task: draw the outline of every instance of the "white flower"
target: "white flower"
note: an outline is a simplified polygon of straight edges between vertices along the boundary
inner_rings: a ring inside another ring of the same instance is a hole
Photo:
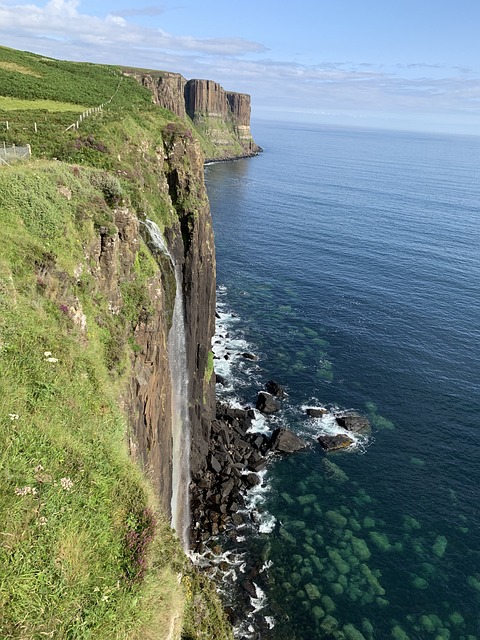
[[[8,415],[11,421],[17,420],[19,419],[19,415],[18,414],[10,413]]]
[[[21,488],[17,487],[15,489],[15,494],[20,496],[33,495],[37,495],[37,489],[34,487],[26,486]]]
[[[60,483],[63,489],[67,491],[69,491],[73,486],[73,482],[69,477],[65,477],[60,479]]]
[[[53,357],[48,357],[47,356],[46,361],[52,363],[57,363],[58,361],[58,359]]]

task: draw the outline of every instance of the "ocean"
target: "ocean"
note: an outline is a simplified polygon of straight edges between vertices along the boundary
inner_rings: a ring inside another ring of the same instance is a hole
[[[207,166],[206,179],[216,237],[219,327],[215,347],[217,372],[227,378],[226,386],[217,385],[220,396],[241,406],[254,406],[257,393],[269,379],[284,385],[288,394],[278,415],[257,418],[257,429],[267,431],[284,425],[311,443],[306,451],[271,460],[249,502],[256,511],[257,530],[238,531],[230,557],[239,590],[251,563],[258,567],[252,580],[257,590],[250,614],[236,624],[238,638],[382,640],[432,639],[473,640],[480,636],[480,138],[336,128],[304,124],[255,122],[254,138],[266,151],[257,157]],[[338,432],[333,414],[349,409],[368,417],[373,429],[346,451],[324,454],[316,440],[318,434]],[[307,418],[306,407],[327,407],[324,418]],[[256,361],[241,356],[245,350],[258,356]]]

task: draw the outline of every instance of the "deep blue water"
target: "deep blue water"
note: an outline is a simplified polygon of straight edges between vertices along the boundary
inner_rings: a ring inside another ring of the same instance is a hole
[[[480,138],[326,128],[318,126],[272,123],[257,125],[254,136],[266,151],[257,158],[208,166],[206,176],[214,223],[221,310],[239,315],[226,321],[232,338],[241,337],[260,358],[258,362],[233,361],[236,397],[243,403],[253,403],[261,384],[272,378],[285,385],[289,394],[282,411],[267,427],[284,424],[311,439],[329,425],[305,417],[304,405],[354,409],[368,416],[373,426],[368,442],[353,451],[324,455],[318,446],[271,464],[266,475],[263,509],[279,522],[275,529],[244,542],[252,553],[272,562],[261,583],[268,599],[264,614],[275,618],[275,626],[261,637],[279,639],[344,638],[348,640],[449,638],[456,640],[480,638]]]

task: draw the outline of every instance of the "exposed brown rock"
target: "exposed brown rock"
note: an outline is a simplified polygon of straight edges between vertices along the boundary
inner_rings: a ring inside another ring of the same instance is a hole
[[[125,70],[126,75],[130,75],[134,77],[152,93],[153,101],[158,105],[171,111],[184,120],[186,116],[184,96],[184,91],[187,80],[178,73],[162,72],[143,72],[139,70],[132,69],[130,70]]]
[[[187,80],[179,74],[162,71],[144,71],[137,69],[124,69],[124,73],[133,77],[141,84],[151,91],[154,103],[173,112],[182,119],[186,119],[187,114],[203,135],[213,143],[216,149],[211,159],[228,159],[258,154],[262,150],[253,140],[250,129],[250,95],[226,91],[218,83],[211,80],[197,79]]]

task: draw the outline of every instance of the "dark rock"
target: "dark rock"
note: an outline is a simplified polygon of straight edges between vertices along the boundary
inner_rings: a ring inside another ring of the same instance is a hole
[[[328,409],[321,407],[317,407],[319,408],[308,408],[307,407],[306,412],[309,417],[318,418],[328,413]]]
[[[210,456],[210,465],[214,472],[218,473],[221,471],[222,467],[220,463],[216,457],[212,454]]]
[[[283,386],[272,380],[271,380],[266,383],[265,387],[268,392],[274,396],[281,398],[285,397],[287,395]]]
[[[247,486],[251,488],[260,484],[261,481],[259,477],[254,473],[249,473],[248,475],[244,476],[244,480]]]
[[[370,428],[370,424],[367,418],[364,417],[357,414],[348,414],[341,416],[336,416],[336,421],[338,425],[347,430],[355,433],[361,431],[365,430]]]
[[[269,393],[261,391],[263,392],[259,392],[256,403],[256,408],[263,413],[267,414],[274,413],[280,410],[280,406],[274,397]]]
[[[232,517],[232,521],[235,526],[239,526],[245,523],[243,518],[240,514],[236,513],[234,513]]]
[[[257,594],[255,586],[250,580],[245,580],[241,585],[243,589],[247,592],[250,597],[255,598],[257,597]]]
[[[258,450],[261,450],[263,446],[268,439],[263,434],[259,434],[259,435],[251,439],[251,446]]]
[[[261,460],[249,462],[248,466],[248,470],[256,472],[263,470],[266,466],[267,464],[267,460],[263,458]]]
[[[230,494],[234,487],[234,483],[233,479],[229,479],[229,480],[222,484],[221,487],[221,491],[222,497],[226,497]]]
[[[306,442],[300,438],[295,434],[287,429],[283,428],[278,428],[273,432],[270,442],[270,447],[271,451],[275,451],[283,453],[291,453],[305,448],[308,446]]]
[[[215,379],[216,383],[222,385],[222,386],[226,386],[227,384],[226,378],[223,376],[217,373],[215,373]]]
[[[348,448],[354,441],[347,436],[342,434],[337,435],[320,435],[317,439],[321,446],[325,451],[333,451]]]
[[[258,356],[252,353],[248,352],[244,352],[240,355],[246,359],[254,361],[258,360]]]

